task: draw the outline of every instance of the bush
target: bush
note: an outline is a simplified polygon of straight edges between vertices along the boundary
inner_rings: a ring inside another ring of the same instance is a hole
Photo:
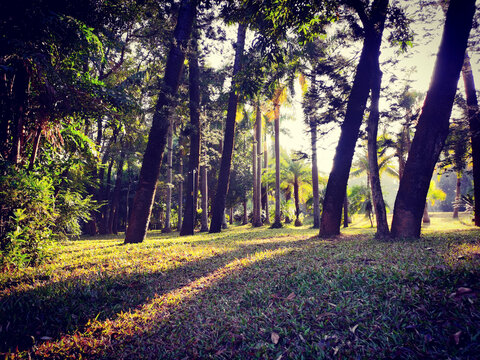
[[[48,255],[48,250],[54,239],[65,238],[67,234],[81,235],[80,221],[90,220],[90,213],[97,208],[95,202],[89,197],[84,198],[78,193],[68,189],[56,191],[51,177],[36,172],[10,167],[4,167],[0,177],[0,269],[10,268],[11,264],[18,267],[34,265],[40,262]]]
[[[0,177],[0,201],[1,205],[0,214],[0,248],[2,256],[0,262],[2,267],[12,264],[18,266],[33,265],[45,257],[48,244],[52,239],[52,229],[58,214],[55,209],[54,189],[50,178],[42,176],[19,169],[8,168]]]

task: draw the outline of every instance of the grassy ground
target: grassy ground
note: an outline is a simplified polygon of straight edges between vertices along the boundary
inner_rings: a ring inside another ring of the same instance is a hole
[[[89,238],[64,243],[49,263],[37,268],[28,268],[13,274],[0,274],[0,349],[7,357],[32,358],[178,359],[203,358],[228,359],[234,358],[303,359],[317,358],[478,359],[480,349],[480,230],[473,229],[468,218],[453,221],[446,214],[433,214],[431,223],[422,239],[391,242],[374,240],[368,222],[361,217],[336,240],[318,240],[317,231],[306,227],[275,230],[245,226],[231,228],[219,234],[199,234],[189,237],[178,237],[176,233],[164,235],[154,231],[143,244],[123,246],[121,237]]]

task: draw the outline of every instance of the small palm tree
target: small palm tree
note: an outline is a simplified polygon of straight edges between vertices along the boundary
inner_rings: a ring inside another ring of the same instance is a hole
[[[283,187],[286,193],[291,193],[293,191],[295,206],[295,226],[301,226],[302,223],[299,217],[300,213],[300,202],[312,191],[311,184],[311,170],[307,162],[303,159],[297,159],[290,157],[283,149],[282,153],[281,170],[283,181]]]

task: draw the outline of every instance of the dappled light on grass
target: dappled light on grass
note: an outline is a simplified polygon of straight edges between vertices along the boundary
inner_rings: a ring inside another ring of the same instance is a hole
[[[293,249],[282,248],[274,250],[259,251],[250,256],[232,261],[223,267],[206,276],[202,277],[166,294],[155,296],[145,304],[133,311],[119,313],[115,320],[108,319],[104,321],[92,320],[87,323],[85,332],[64,336],[58,341],[45,343],[37,349],[36,354],[40,356],[45,357],[51,354],[66,352],[71,356],[81,355],[86,356],[98,355],[112,347],[112,339],[123,340],[127,337],[140,336],[144,333],[150,332],[173,311],[175,311],[175,307],[186,301],[225,277],[252,265],[257,261],[268,259],[287,253]]]
[[[121,239],[83,240],[66,243],[55,259],[39,268],[2,276],[2,323],[10,322],[9,330],[2,329],[2,337],[12,352],[19,345],[16,355],[23,359],[35,353],[42,358],[176,359],[187,358],[356,358],[471,358],[480,351],[480,305],[479,300],[480,264],[475,258],[480,246],[480,230],[444,230],[426,233],[420,240],[410,239],[391,241],[373,239],[374,229],[358,227],[354,219],[352,226],[338,238],[318,239],[318,230],[303,227],[272,230],[265,227],[253,229],[249,226],[233,227],[219,234],[197,234],[187,237],[155,232],[142,244],[122,246]],[[31,336],[35,337],[35,344],[27,342]],[[442,222],[456,222],[445,217]]]

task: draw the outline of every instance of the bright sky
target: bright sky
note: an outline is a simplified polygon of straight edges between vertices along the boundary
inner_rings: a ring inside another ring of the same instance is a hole
[[[406,79],[412,80],[412,89],[417,91],[426,93],[428,89],[443,29],[444,14],[439,8],[428,15],[431,21],[428,25],[420,21],[412,26],[415,33],[414,46],[403,54],[396,54],[384,38],[382,49],[381,62],[391,57],[396,57],[399,61],[395,69],[398,80],[393,84],[403,88]],[[289,132],[290,137],[281,134],[280,145],[290,151],[302,151],[310,154],[310,136],[304,123],[300,89],[297,89],[296,94],[291,107],[281,109],[281,114],[287,115],[288,120],[282,122],[281,126]],[[339,128],[326,136],[319,138],[318,151],[319,170],[327,175],[331,169],[339,134]],[[207,58],[207,63],[214,67],[218,67],[227,60],[233,59],[233,48],[228,46],[222,50],[222,54],[213,54]],[[477,86],[480,83],[478,57],[471,54],[473,70]],[[227,28],[227,35],[232,43],[236,40],[236,26]],[[252,32],[248,32],[246,44],[253,42]],[[414,21],[418,19],[419,13],[409,14]],[[425,32],[429,32],[432,36],[424,36]],[[412,11],[419,11],[413,7]]]

